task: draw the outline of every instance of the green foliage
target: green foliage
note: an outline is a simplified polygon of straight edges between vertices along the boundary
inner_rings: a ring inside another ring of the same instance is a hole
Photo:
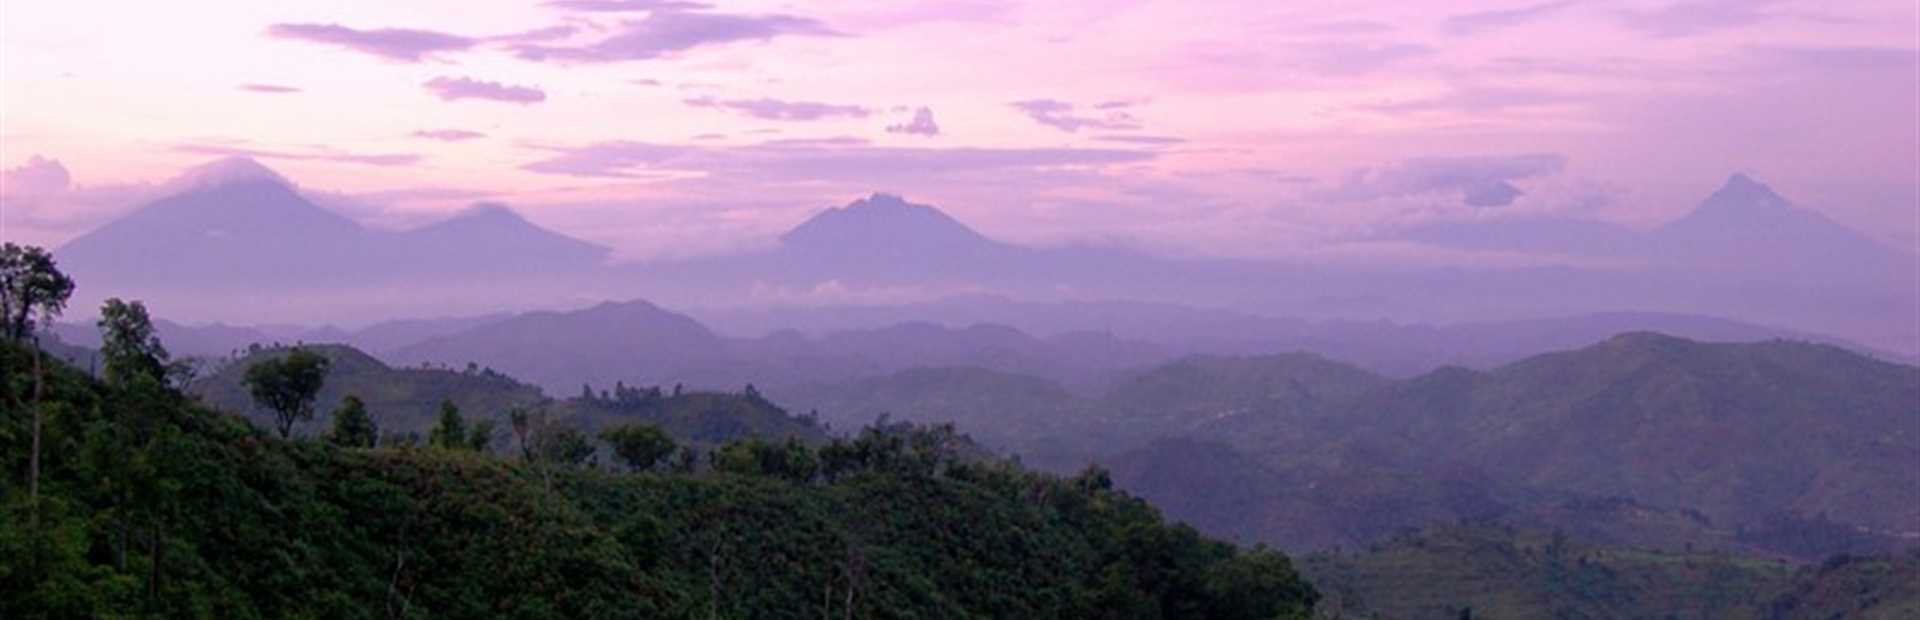
[[[486,419],[475,423],[468,432],[465,448],[472,451],[485,452],[489,450],[495,439],[497,427],[496,420]]]
[[[611,446],[615,455],[633,471],[645,471],[653,468],[674,454],[678,447],[671,437],[657,426],[646,424],[627,424],[603,430],[597,436]]]
[[[258,361],[246,369],[244,381],[255,403],[272,411],[275,416],[275,426],[282,439],[289,438],[294,423],[313,418],[313,402],[325,379],[331,363],[326,358],[301,348],[294,348],[284,356]]]
[[[448,400],[443,400],[439,407],[438,421],[428,435],[428,445],[444,449],[466,449],[469,444],[467,427],[458,407]]]
[[[537,462],[570,466],[586,465],[596,452],[596,448],[585,434],[571,427],[554,424],[537,429],[532,435],[533,453]]]
[[[711,454],[713,471],[739,475],[768,477],[796,483],[811,482],[819,472],[819,461],[812,449],[797,439],[791,438],[776,443],[754,437],[729,442]]]
[[[102,337],[101,356],[105,362],[105,376],[110,383],[124,383],[141,376],[158,382],[166,379],[169,355],[157,336],[144,304],[138,301],[125,302],[118,298],[110,298],[104,302],[98,324]]]
[[[446,618],[865,617],[1115,617],[1122,609],[1162,618],[1273,618],[1309,609],[1315,596],[1282,559],[1265,551],[1241,552],[1164,521],[1147,504],[1101,485],[1061,480],[994,461],[955,460],[950,433],[911,428],[868,433],[842,447],[849,456],[832,482],[794,464],[819,453],[796,440],[765,441],[743,452],[775,464],[738,475],[618,474],[591,468],[559,468],[463,450],[343,449],[331,443],[274,441],[240,419],[213,413],[154,381],[110,387],[57,363],[47,381],[50,453],[43,500],[31,507],[16,485],[0,490],[0,617]],[[593,448],[578,429],[524,416],[533,452],[577,463]],[[11,398],[25,384],[23,348],[0,347],[0,388]],[[27,455],[19,442],[0,442],[0,463],[18,473]],[[0,418],[0,436],[19,437],[28,417],[9,407]]]
[[[376,446],[379,435],[378,428],[366,410],[364,403],[357,396],[348,396],[333,413],[333,428],[328,437],[329,442],[342,447],[369,448]]]
[[[74,281],[59,270],[51,254],[38,246],[22,246],[9,241],[0,245],[0,335],[9,340],[22,341],[30,335],[37,324],[47,324],[62,312],[75,287]]]

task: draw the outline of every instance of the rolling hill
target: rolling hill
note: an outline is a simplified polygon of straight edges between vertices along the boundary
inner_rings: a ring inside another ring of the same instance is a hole
[[[316,419],[295,426],[296,435],[322,434],[330,423],[330,414],[346,395],[359,396],[383,433],[426,432],[434,423],[439,405],[443,400],[451,400],[469,420],[503,419],[510,408],[535,406],[546,400],[539,389],[516,381],[491,369],[394,368],[358,350],[340,345],[307,345],[307,349],[320,354],[331,361],[331,368],[316,401]],[[209,376],[199,379],[190,388],[210,408],[245,416],[262,428],[271,428],[271,416],[255,406],[243,382],[246,369],[255,363],[288,353],[286,348],[258,348]]]

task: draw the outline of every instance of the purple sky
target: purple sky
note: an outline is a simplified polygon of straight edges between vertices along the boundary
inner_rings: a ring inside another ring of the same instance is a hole
[[[1683,213],[1735,171],[1750,172],[1802,204],[1895,245],[1920,241],[1920,120],[1920,19],[1913,2],[1664,1],[1320,2],[1067,1],[712,3],[670,0],[428,1],[395,3],[119,2],[8,3],[0,20],[0,222],[5,238],[54,245],[125,211],[184,168],[221,155],[251,155],[367,224],[397,228],[435,220],[481,197],[507,202],[543,225],[611,246],[623,257],[694,254],[760,244],[819,209],[879,190],[938,205],[994,237],[1031,242],[1117,240],[1175,253],[1250,255],[1337,253],[1436,261],[1437,252],[1378,240],[1380,231],[1428,220],[1576,216],[1647,226]]]

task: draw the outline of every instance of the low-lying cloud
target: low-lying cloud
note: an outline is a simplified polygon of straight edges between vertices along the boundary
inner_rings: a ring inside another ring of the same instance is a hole
[[[1414,158],[1393,166],[1355,171],[1339,186],[1312,194],[1314,198],[1337,202],[1355,202],[1427,194],[1457,194],[1462,204],[1474,207],[1495,207],[1508,205],[1524,193],[1511,182],[1556,174],[1566,166],[1566,157],[1558,154],[1527,154],[1511,156],[1452,157]]]

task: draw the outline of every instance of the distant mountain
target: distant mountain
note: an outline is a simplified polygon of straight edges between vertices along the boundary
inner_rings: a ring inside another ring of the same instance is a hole
[[[836,332],[814,337],[788,332],[752,339],[723,338],[689,317],[637,300],[566,312],[534,312],[496,321],[401,348],[388,357],[406,366],[423,362],[459,366],[473,361],[543,385],[556,394],[572,394],[583,382],[602,387],[618,381],[636,385],[680,384],[705,389],[736,389],[751,382],[762,387],[825,383],[885,374],[916,367],[975,367],[1034,376],[1088,390],[1124,370],[1168,358],[1161,348],[1096,335],[1080,334],[1039,339],[1008,327],[982,324],[956,328],[926,323],[906,323],[873,329]]]
[[[1681,217],[1649,231],[1601,221],[1567,216],[1504,217],[1426,222],[1392,231],[1388,237],[1453,248],[1604,259],[1651,268],[1697,272],[1704,276],[1743,280],[1825,284],[1840,282],[1885,286],[1899,283],[1898,276],[1913,274],[1915,256],[1886,246],[1815,211],[1799,207],[1754,178],[1737,172],[1700,204]]]
[[[1878,350],[1829,336],[1703,315],[1659,312],[1601,312],[1511,320],[1483,320],[1442,324],[1344,319],[1313,320],[1264,316],[1256,313],[1172,303],[1111,300],[1035,302],[990,295],[968,295],[921,303],[889,305],[764,306],[695,310],[694,315],[725,333],[763,333],[780,327],[815,333],[863,330],[904,323],[921,322],[949,325],[1000,324],[1044,338],[1077,334],[1160,348],[1160,361],[1186,354],[1245,356],[1304,350],[1390,376],[1413,376],[1446,365],[1489,368],[1545,352],[1586,346],[1627,331],[1654,331],[1697,340],[1739,342],[1784,338],[1827,343],[1899,361],[1914,362],[1920,359]],[[1153,357],[1136,353],[1133,360]]]
[[[317,206],[300,196],[283,178],[249,159],[224,159],[189,171],[166,186],[179,190],[69,242],[54,252],[59,262],[85,286],[119,283],[165,283],[176,286],[259,287],[297,283],[337,283],[364,276],[368,259],[380,260],[383,250],[369,257],[366,232],[353,221]]]
[[[1768,187],[1743,174],[1735,174],[1696,209],[1652,232],[1656,253],[1666,260],[1713,272],[1750,274],[1749,277],[1769,277],[1830,283],[1836,280],[1895,283],[1902,268],[1911,272],[1915,258],[1911,253],[1903,257],[1891,249],[1812,210],[1797,207]]]
[[[305,198],[285,178],[247,158],[227,158],[193,169],[163,186],[166,196],[136,209],[131,213],[70,241],[55,252],[60,264],[91,290],[160,286],[199,290],[265,292],[398,282],[423,283],[434,277],[547,273],[598,266],[608,250],[540,229],[500,205],[483,205],[423,228],[395,233],[372,231]]]
[[[393,234],[391,241],[405,258],[405,269],[440,274],[536,274],[562,272],[597,266],[608,254],[607,248],[569,237],[538,227],[502,204],[483,203],[462,211],[447,219],[415,229]]]
[[[619,381],[637,385],[673,384],[712,370],[724,370],[730,359],[726,342],[689,317],[668,311],[642,300],[622,303],[605,303],[573,312],[534,312],[496,321],[401,348],[390,356],[404,365],[429,362],[460,366],[470,362],[492,367],[547,387],[557,394],[574,394],[583,382],[606,388]]]
[[[909,202],[896,195],[874,194],[843,206],[826,209],[781,236],[779,240],[782,250],[820,257],[861,257],[924,260],[943,260],[977,258],[980,254],[1010,250],[1010,246],[990,240],[934,207]]]
[[[380,322],[347,333],[343,339],[354,346],[377,356],[385,356],[396,350],[437,337],[449,335],[509,318],[514,315],[502,313],[475,316],[423,319],[399,319]],[[313,341],[326,342],[317,338],[309,338]]]
[[[1910,290],[1919,260],[1899,250],[1881,247],[1813,212],[1793,207],[1757,181],[1737,175],[1690,215],[1651,232],[1580,219],[1489,216],[1469,222],[1434,222],[1388,235],[1394,240],[1487,251],[1495,262],[1381,264],[1329,256],[1283,259],[1167,257],[1114,244],[1053,247],[1019,245],[989,238],[935,207],[880,193],[822,210],[763,248],[727,255],[609,264],[606,249],[542,230],[500,206],[478,206],[434,225],[403,232],[369,231],[304,199],[285,179],[247,160],[227,160],[172,183],[166,197],[55,252],[80,281],[83,306],[110,295],[145,298],[162,315],[233,323],[265,317],[312,322],[371,322],[393,317],[532,307],[538,299],[627,298],[639,295],[680,306],[754,305],[780,299],[811,306],[845,297],[900,305],[942,294],[977,292],[1060,304],[1049,318],[981,317],[946,324],[998,323],[1037,334],[1087,330],[1146,341],[1139,333],[1251,345],[1244,348],[1190,348],[1181,352],[1246,354],[1306,349],[1394,374],[1417,373],[1440,363],[1485,364],[1514,359],[1510,351],[1478,356],[1473,344],[1444,343],[1431,355],[1380,344],[1407,332],[1386,324],[1491,322],[1586,315],[1623,308],[1672,314],[1726,316],[1808,332],[1835,333],[1910,357],[1920,357],[1920,331],[1906,317],[1918,310]],[[1233,314],[1302,317],[1295,326],[1221,319],[1222,312],[1170,329],[1107,304],[1082,299],[1120,299],[1145,305],[1206,306]],[[850,330],[940,318],[896,314],[891,321],[836,327]],[[1354,331],[1353,338],[1323,338],[1327,322]],[[747,336],[799,324],[761,322]]]

